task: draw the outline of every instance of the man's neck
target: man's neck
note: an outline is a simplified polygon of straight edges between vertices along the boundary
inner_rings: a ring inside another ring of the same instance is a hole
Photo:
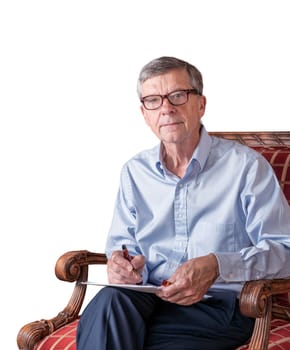
[[[188,165],[192,157],[194,151],[197,145],[199,140],[194,141],[187,145],[183,144],[169,143],[162,143],[162,155],[163,161],[167,169],[180,178],[184,177]]]

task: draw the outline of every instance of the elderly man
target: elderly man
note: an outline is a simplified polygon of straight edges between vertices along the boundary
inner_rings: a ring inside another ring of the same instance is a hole
[[[245,281],[262,278],[285,277],[290,275],[290,210],[271,167],[263,157],[249,148],[234,142],[209,136],[201,121],[206,109],[206,99],[203,93],[202,75],[195,66],[174,57],[160,57],[150,62],[141,69],[138,81],[138,92],[145,121],[160,141],[154,148],[138,153],[123,166],[113,219],[106,246],[108,282],[115,284],[153,284],[162,287],[154,294],[115,287],[104,287],[90,302],[81,316],[77,336],[78,350],[231,350],[246,342],[251,335],[254,321],[241,314],[238,301],[239,293]]]

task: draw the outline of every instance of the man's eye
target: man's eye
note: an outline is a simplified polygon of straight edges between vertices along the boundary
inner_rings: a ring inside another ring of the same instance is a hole
[[[159,101],[160,98],[157,96],[151,96],[153,97],[146,98],[146,102],[153,103]]]
[[[182,92],[176,92],[173,94],[171,94],[171,98],[176,99],[181,98],[179,97],[183,97],[184,93]]]

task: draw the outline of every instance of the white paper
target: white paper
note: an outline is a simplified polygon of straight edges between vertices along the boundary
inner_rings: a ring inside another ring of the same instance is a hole
[[[103,286],[101,287],[108,286],[113,287],[124,288],[133,290],[141,292],[151,293],[155,293],[162,288],[160,287],[162,286],[158,286],[150,284],[141,285],[131,284],[117,284],[105,283],[101,283],[86,281],[88,282],[79,282],[82,284],[99,286]],[[212,297],[211,295],[205,294],[202,299],[203,300],[208,299]]]
[[[86,281],[88,282],[79,282],[82,284],[100,286],[106,286],[113,287],[124,288],[133,290],[141,292],[152,293],[156,293],[160,288],[160,286],[158,286],[150,284],[141,285],[131,284],[117,284],[105,283],[101,283]]]

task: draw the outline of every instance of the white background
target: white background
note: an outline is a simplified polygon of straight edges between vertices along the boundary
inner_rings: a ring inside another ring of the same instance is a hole
[[[174,1],[169,0],[123,1],[5,0],[0,3],[0,168],[1,298],[1,349],[16,350],[16,336],[20,327],[27,322],[55,316],[66,305],[73,286],[57,280],[54,275],[54,265],[57,258],[66,251],[81,249],[103,252],[119,180],[120,167],[130,157],[140,150],[155,145],[157,141],[143,122],[136,93],[136,81],[140,68],[151,59],[164,55],[172,55],[190,61],[202,71],[208,104],[204,122],[209,131],[289,130],[290,107],[289,102],[290,63],[289,42],[290,24],[287,0],[236,1],[232,0]]]

